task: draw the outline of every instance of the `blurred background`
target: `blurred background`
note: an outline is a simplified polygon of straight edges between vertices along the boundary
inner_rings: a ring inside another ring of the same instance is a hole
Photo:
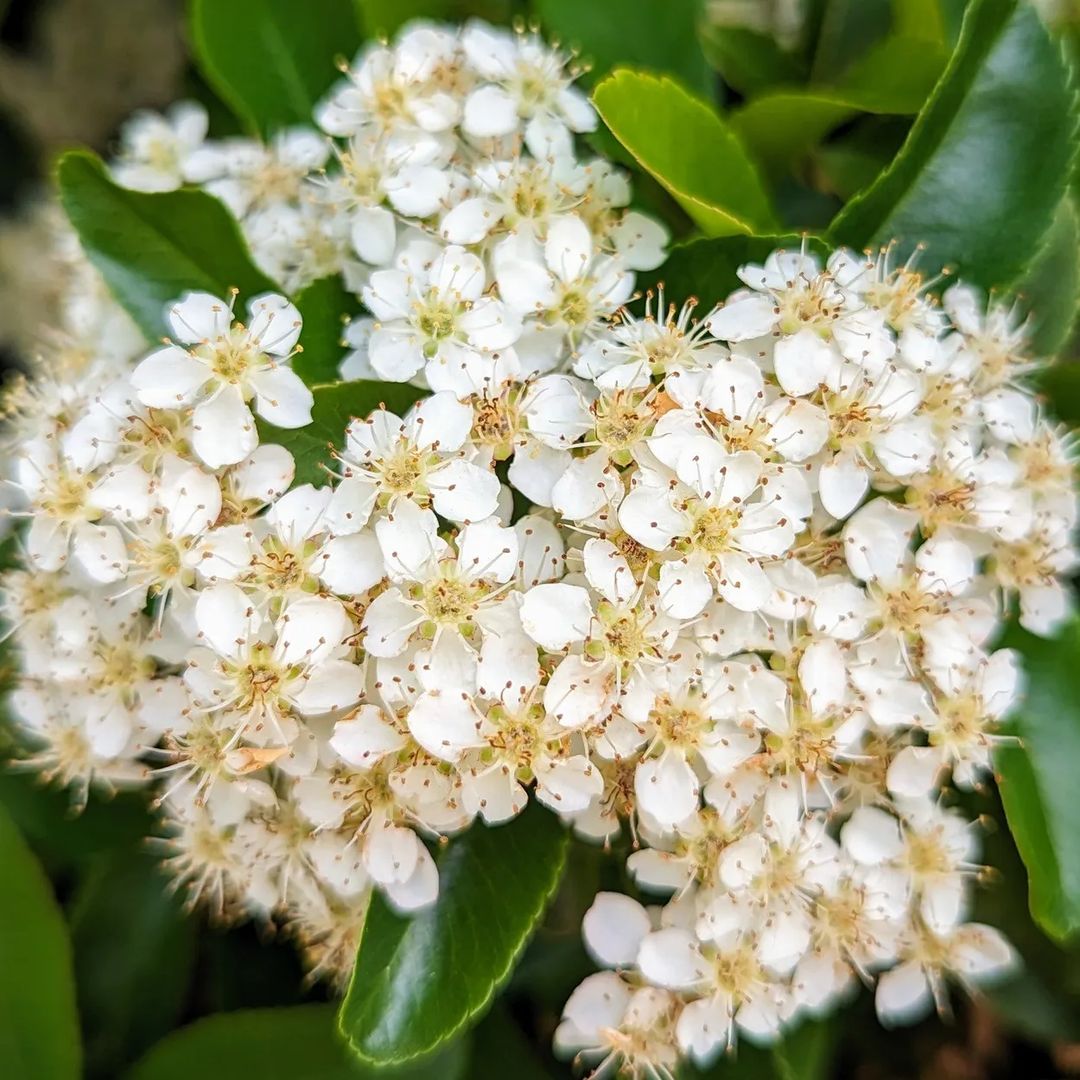
[[[86,811],[73,820],[68,793],[41,787],[29,773],[0,768],[0,798],[49,873],[72,932],[88,1079],[115,1078],[165,1034],[199,1017],[237,1009],[328,1000],[325,987],[306,983],[292,945],[251,924],[230,928],[209,925],[204,912],[188,917],[145,839],[151,809],[142,796],[93,797]],[[123,120],[138,108],[160,108],[182,97],[199,99],[210,111],[212,136],[231,134],[234,124],[191,66],[185,39],[182,0],[0,0],[0,366],[16,367],[49,322],[62,282],[51,254],[49,219],[59,211],[47,198],[51,162],[60,149],[82,144],[108,155]],[[1001,813],[994,794],[973,795],[973,812],[987,815],[986,861],[999,868],[996,883],[982,893],[977,917],[1008,928],[1029,967],[990,1000],[960,1003],[952,1024],[933,1019],[912,1030],[886,1034],[877,1026],[867,994],[839,1016],[833,1076],[864,1080],[991,1080],[1002,1077],[1080,1076],[1080,952],[1056,948],[1033,926],[1027,913],[1024,870],[1005,831],[992,826]],[[537,1077],[567,1077],[571,1073],[549,1057],[550,1037],[566,995],[591,967],[579,941],[580,917],[598,886],[612,885],[620,861],[580,844],[573,868],[544,926],[494,1013],[487,1076],[506,1076],[509,1063],[535,1060]],[[782,30],[784,12],[793,0],[717,0],[716,11],[739,9],[748,22]],[[709,1075],[720,1077],[768,1077],[751,1052],[741,1053],[737,1064],[724,1063]],[[1080,20],[1080,0],[1041,0],[1042,13],[1060,24]],[[0,759],[5,758],[4,733],[0,725]],[[872,0],[848,0],[854,9]],[[318,0],[307,0],[316,17]]]

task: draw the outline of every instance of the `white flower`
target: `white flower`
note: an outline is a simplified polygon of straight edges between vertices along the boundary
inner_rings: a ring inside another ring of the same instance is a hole
[[[926,929],[916,935],[897,966],[879,976],[875,1000],[878,1016],[887,1025],[912,1023],[926,1014],[934,1004],[941,1011],[947,1010],[946,979],[953,978],[971,992],[981,985],[999,980],[1016,968],[1017,960],[1011,947],[998,930],[982,924],[972,923],[961,926],[941,937]]]
[[[660,475],[643,473],[619,507],[619,523],[636,541],[657,552],[674,545],[683,556],[661,566],[660,601],[665,610],[682,619],[699,614],[715,591],[736,608],[751,611],[762,608],[773,591],[761,561],[783,556],[793,543],[798,524],[810,513],[810,500],[801,476],[780,466],[766,466],[758,455],[747,450],[728,455],[714,440],[703,435],[685,442],[676,467],[678,483],[671,485]]]
[[[298,202],[310,174],[325,163],[330,153],[330,143],[316,131],[301,127],[278,132],[267,146],[255,140],[239,137],[207,143],[186,155],[183,164],[184,179],[199,184],[222,201],[237,218],[241,219],[261,213],[274,212],[284,204]]]
[[[623,311],[608,333],[599,335],[584,348],[574,364],[575,373],[605,387],[645,386],[653,376],[661,377],[669,372],[711,367],[728,356],[727,349],[711,338],[707,323],[693,320],[696,301],[688,301],[678,310],[674,304],[666,307],[662,286],[655,297],[649,291],[644,318],[637,318]]]
[[[542,342],[565,336],[573,346],[584,340],[631,297],[635,277],[618,258],[600,253],[586,225],[577,216],[570,214],[551,222],[543,246],[528,231],[512,235],[498,244],[493,255],[496,279],[505,304],[520,316],[535,315],[541,322],[528,325],[519,350],[539,348]]]
[[[431,250],[419,240],[399,256],[397,268],[373,272],[363,299],[377,320],[368,343],[370,362],[379,376],[395,381],[408,381],[424,368],[432,385],[438,383],[442,368],[454,373],[490,362],[489,354],[510,348],[521,333],[520,319],[500,300],[485,295],[486,273],[480,258],[458,246]]]
[[[419,402],[402,419],[382,408],[364,420],[353,420],[346,432],[345,448],[340,455],[343,479],[334,492],[328,512],[331,528],[340,535],[361,531],[376,505],[392,510],[407,499],[425,507],[430,505],[441,515],[455,522],[478,521],[490,516],[496,509],[500,483],[491,471],[467,459],[469,434],[473,423],[473,411],[448,392],[439,392]]]
[[[302,732],[296,717],[318,716],[349,707],[359,701],[364,685],[363,671],[345,658],[349,649],[343,644],[355,631],[342,605],[331,598],[307,597],[289,602],[271,628],[266,625],[245,594],[233,583],[219,583],[201,592],[194,611],[200,637],[210,646],[193,652],[184,678],[196,699],[258,745],[290,745]]]
[[[397,135],[405,139],[416,133],[442,133],[453,127],[461,114],[461,102],[440,83],[439,74],[453,75],[459,64],[457,38],[451,31],[424,22],[405,29],[395,48],[373,43],[361,50],[347,73],[347,79],[339,82],[317,108],[315,118],[320,127],[330,135],[351,136],[361,133],[375,135]]]
[[[253,397],[258,414],[279,427],[296,428],[311,422],[312,394],[287,364],[299,338],[302,320],[296,308],[283,297],[268,293],[249,302],[250,326],[233,321],[232,304],[205,293],[188,293],[166,313],[173,335],[182,345],[171,344],[149,355],[136,367],[131,379],[142,404],[160,409],[194,408],[192,419],[194,452],[211,468],[240,462],[258,446],[258,436],[248,403]]]
[[[517,534],[491,518],[464,526],[455,543],[456,552],[438,535],[435,514],[403,501],[387,516],[376,523],[375,530],[392,586],[374,600],[365,613],[363,645],[369,654],[381,657],[396,657],[417,636],[437,646],[445,638],[464,647],[469,656],[479,645],[507,590],[505,586],[515,574],[518,549]]]
[[[197,102],[183,101],[174,105],[163,115],[147,110],[135,113],[122,127],[120,150],[112,171],[117,182],[131,189],[148,192],[170,191],[182,186],[187,157],[202,145],[207,136],[208,120],[206,110]]]
[[[565,157],[572,152],[572,133],[595,131],[597,118],[585,95],[571,85],[577,72],[566,68],[565,58],[533,35],[515,34],[474,21],[466,26],[462,36],[462,45],[468,64],[484,82],[469,94],[464,103],[462,127],[467,134],[476,138],[506,137],[523,129],[526,145],[537,159]]]

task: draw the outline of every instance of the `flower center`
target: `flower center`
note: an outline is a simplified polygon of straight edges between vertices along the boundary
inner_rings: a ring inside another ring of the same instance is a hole
[[[625,671],[634,667],[641,661],[659,654],[650,629],[653,613],[647,608],[616,607],[605,600],[598,605],[597,614],[600,625],[599,632],[590,638],[585,645],[584,654],[594,660],[610,659],[620,665]]]
[[[248,331],[239,325],[234,325],[228,333],[221,336],[214,342],[201,344],[192,350],[193,354],[204,361],[210,369],[221,381],[234,384],[242,382],[253,368],[260,366],[262,354],[253,346]]]
[[[841,305],[837,292],[831,280],[821,275],[811,280],[792,284],[777,297],[778,327],[783,334],[794,334],[803,329],[812,328],[824,337],[829,335],[833,321],[840,315]]]
[[[422,586],[420,603],[424,611],[435,626],[460,626],[470,624],[485,590],[482,584],[463,580],[450,574],[438,577]],[[471,631],[471,625],[464,628]]]
[[[650,719],[665,744],[683,747],[692,747],[696,745],[700,736],[712,728],[714,722],[696,707],[697,703],[684,697],[682,701],[675,701],[668,694],[659,695],[653,709],[650,713]]]
[[[731,535],[740,523],[740,512],[732,507],[715,507],[703,506],[695,518],[689,534],[689,541],[692,548],[710,555],[717,555],[729,550],[732,546]]]
[[[645,438],[654,418],[653,410],[643,401],[635,400],[636,396],[617,394],[599,399],[592,407],[595,418],[595,436],[598,442],[606,448],[618,464],[630,464],[631,450]]]
[[[924,834],[909,832],[906,837],[905,862],[913,876],[922,878],[933,877],[949,873],[954,869],[953,862],[942,842],[939,833],[935,830]]]

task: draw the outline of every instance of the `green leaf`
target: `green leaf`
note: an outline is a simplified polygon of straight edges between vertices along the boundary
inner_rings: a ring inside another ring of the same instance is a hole
[[[1017,292],[1024,308],[1029,311],[1032,347],[1037,355],[1051,358],[1068,342],[1075,324],[1080,296],[1080,225],[1074,201],[1067,195],[1059,206],[1041,249],[1017,284]]]
[[[811,80],[825,82],[835,81],[854,59],[862,56],[888,32],[893,21],[889,0],[824,0],[821,20],[813,47],[813,59],[811,67]]]
[[[99,158],[86,151],[70,151],[61,157],[56,170],[60,199],[90,261],[98,269],[116,298],[150,339],[160,338],[165,329],[164,314],[167,306],[188,290],[204,290],[226,299],[231,288],[238,288],[241,299],[275,288],[272,282],[254,267],[234,219],[219,201],[201,191],[189,190],[151,194],[125,190],[112,182]]]
[[[590,79],[599,79],[618,64],[675,76],[692,89],[708,93],[713,89],[713,78],[697,38],[696,25],[699,13],[699,0],[587,0],[536,0],[534,8],[548,37],[560,40],[565,46],[579,48],[583,60],[591,61]]]
[[[76,813],[71,792],[58,786],[43,784],[39,774],[6,767],[0,768],[0,805],[11,817],[36,854],[49,870],[64,869],[98,858],[104,853],[138,843],[152,830],[153,822],[144,794],[132,792],[120,793],[107,800],[94,796],[80,813]]]
[[[566,856],[567,834],[557,816],[532,803],[516,820],[494,828],[476,827],[448,843],[439,858],[440,895],[435,905],[409,918],[395,914],[377,893],[369,909],[352,980],[339,1017],[340,1027],[361,1059],[379,1065],[410,1061],[445,1043],[479,1016],[510,972],[558,884]]]
[[[947,29],[945,19],[939,0],[893,0],[893,29],[896,34],[923,39],[943,45],[947,42]]]
[[[296,464],[295,485],[310,483],[319,487],[331,480],[327,467],[332,463],[332,448],[340,449],[344,443],[345,430],[352,419],[367,416],[381,405],[400,415],[428,392],[404,383],[395,383],[366,380],[312,386],[314,399],[311,424],[299,429],[281,429],[257,418],[261,441],[277,443],[287,448],[293,454]]]
[[[295,303],[302,316],[303,326],[300,342],[303,351],[293,358],[292,367],[308,385],[325,384],[339,379],[339,367],[346,350],[343,340],[344,324],[361,309],[358,299],[345,289],[340,276],[335,275],[317,280],[296,294]]]
[[[725,299],[732,291],[744,285],[737,275],[738,268],[748,263],[761,262],[771,252],[778,249],[799,250],[804,241],[811,252],[824,254],[826,249],[818,238],[788,234],[750,237],[699,238],[675,246],[663,266],[654,273],[665,288],[665,299],[679,304],[694,296],[700,301],[699,315],[704,315],[716,303]]]
[[[1042,640],[1017,627],[1011,627],[1003,643],[1021,651],[1026,671],[1026,696],[1011,726],[1023,745],[999,747],[995,760],[1000,792],[1009,826],[1028,873],[1030,911],[1038,924],[1056,940],[1065,940],[1080,931],[1080,801],[1076,796],[1076,762],[1080,760],[1080,620],[1074,617],[1055,641]]]
[[[813,165],[817,172],[817,183],[823,190],[831,192],[846,202],[857,192],[873,183],[895,156],[906,137],[909,125],[904,118],[890,117],[866,117],[854,127],[850,133],[835,137],[817,149],[813,155]]]
[[[98,1076],[117,1076],[120,1069],[175,1026],[184,1007],[195,963],[197,921],[189,918],[156,857],[147,852],[127,850],[92,861],[68,912],[75,958],[75,975],[88,1069]]]
[[[773,1067],[778,1080],[825,1080],[831,1073],[838,1032],[836,1023],[831,1020],[804,1020],[799,1026],[785,1034],[783,1039],[772,1048]]]
[[[334,62],[339,57],[351,58],[361,40],[350,0],[320,0],[314,9],[294,0],[190,0],[190,34],[196,61],[206,80],[252,131],[267,134],[292,124],[311,124],[313,108],[339,75]]]
[[[975,0],[969,7],[959,42],[947,68],[891,167],[840,212],[830,231],[835,240],[859,249],[899,239],[901,259],[921,242],[927,246],[918,266],[929,273],[950,265],[963,278],[986,287],[1005,285],[1013,281],[1046,231],[1064,190],[1069,168],[1074,121],[1073,100],[1059,48],[1052,43],[1031,7],[1013,0]]]
[[[755,99],[732,114],[729,121],[753,155],[773,172],[805,155],[831,131],[863,112],[879,115],[913,115],[919,111],[943,69],[946,57],[944,51],[923,40],[896,37],[879,44],[839,85],[775,91]]]
[[[704,54],[709,63],[718,71],[726,83],[746,97],[782,84],[803,82],[806,75],[805,67],[796,56],[780,48],[773,37],[740,27],[704,22],[699,26],[699,36]]]
[[[464,1080],[468,1046],[460,1042],[414,1068],[373,1071],[355,1062],[335,1030],[333,1005],[313,1005],[239,1011],[214,1015],[178,1030],[155,1046],[127,1075],[126,1080],[230,1080],[248,1076],[260,1080],[361,1080],[378,1076],[391,1080]]]
[[[1073,427],[1080,426],[1080,365],[1074,361],[1062,361],[1050,365],[1039,371],[1036,377],[1037,387],[1047,400],[1051,412],[1060,420]]]
[[[538,1058],[509,1010],[502,1003],[497,1003],[475,1030],[472,1043],[474,1049],[467,1080],[507,1080],[507,1062],[513,1062],[513,1080],[551,1080],[551,1075]]]
[[[770,231],[776,222],[758,171],[735,134],[708,103],[689,93],[672,79],[620,68],[600,82],[594,90],[593,101],[607,126],[646,171],[653,175],[675,198],[708,236],[722,236]]]
[[[470,17],[479,18],[495,24],[509,23],[513,14],[514,0],[354,0],[354,4],[361,27],[369,36],[383,36],[390,37],[405,23],[413,19],[422,18],[448,22],[461,22]]]
[[[0,1059],[5,1080],[76,1080],[81,1074],[79,1036],[70,946],[64,924],[47,878],[6,813],[0,812],[0,985]]]

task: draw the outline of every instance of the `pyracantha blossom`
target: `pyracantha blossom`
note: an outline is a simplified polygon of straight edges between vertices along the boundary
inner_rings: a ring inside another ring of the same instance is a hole
[[[167,860],[178,881],[218,912],[290,927],[315,975],[346,987],[373,890],[403,913],[430,906],[443,886],[431,848],[466,830],[511,821],[534,799],[586,841],[611,845],[626,830],[628,894],[600,893],[584,918],[585,947],[601,967],[570,994],[554,1044],[604,1075],[668,1080],[686,1058],[705,1066],[745,1038],[766,1043],[873,983],[882,1022],[901,1023],[1011,970],[1016,957],[997,930],[969,921],[980,865],[978,828],[959,811],[952,791],[984,785],[1025,684],[1020,654],[997,646],[1008,620],[1050,637],[1071,618],[1077,508],[1072,438],[1046,418],[1034,392],[1026,319],[960,282],[943,292],[892,244],[878,253],[778,251],[742,269],[731,296],[653,296],[632,312],[636,273],[660,265],[669,236],[632,205],[628,175],[575,143],[598,123],[571,58],[530,33],[416,22],[356,55],[306,125],[259,140],[207,140],[204,115],[192,106],[131,121],[111,171],[117,182],[148,191],[194,183],[225,202],[260,267],[305,310],[276,292],[250,298],[240,320],[230,297],[188,292],[164,312],[171,340],[151,352],[89,263],[63,237],[65,302],[30,374],[7,391],[5,474],[18,563],[1,580],[15,678],[9,704],[30,767],[71,787],[80,805],[94,789],[152,785],[162,809]],[[313,348],[294,372],[303,329]]]

